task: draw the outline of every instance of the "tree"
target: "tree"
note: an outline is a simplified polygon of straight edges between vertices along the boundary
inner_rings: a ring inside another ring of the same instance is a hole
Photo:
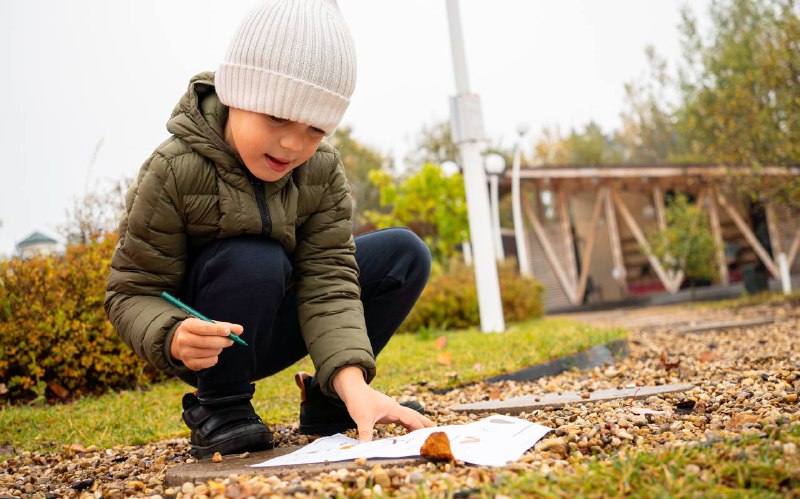
[[[440,165],[446,161],[454,161],[458,162],[459,156],[458,146],[453,142],[451,124],[449,120],[445,120],[434,124],[430,126],[423,126],[417,137],[417,142],[413,152],[409,153],[404,160],[415,170],[426,164],[433,164]]]
[[[747,165],[753,168],[757,182],[749,182],[750,178],[736,179],[747,182],[750,192],[765,191],[764,179],[757,178],[761,166],[769,164],[796,164],[800,158],[800,28],[800,8],[795,0],[764,0],[758,3],[747,0],[720,0],[711,4],[711,31],[705,38],[698,32],[697,23],[688,10],[683,13],[684,66],[680,77],[683,105],[676,115],[679,133],[685,138],[691,159],[733,165]],[[769,188],[768,196],[797,203],[800,196],[800,181],[796,180]]]
[[[682,143],[675,127],[674,106],[668,104],[667,94],[676,81],[668,74],[666,61],[659,57],[652,46],[648,46],[645,50],[648,62],[649,72],[643,79],[625,84],[625,94],[626,108],[621,115],[623,125],[616,133],[615,140],[621,150],[622,158],[625,163],[644,164],[654,164],[679,160],[682,155]]]
[[[364,222],[362,213],[379,208],[379,201],[380,195],[379,191],[369,179],[370,172],[384,168],[387,158],[379,152],[353,138],[351,127],[341,126],[327,141],[339,151],[346,171],[347,177],[351,185],[351,193],[353,200],[356,214],[355,219],[356,228]]]
[[[121,217],[125,210],[125,194],[132,181],[124,178],[114,182],[104,190],[86,193],[83,198],[74,200],[72,209],[67,210],[65,223],[57,228],[57,232],[70,244],[85,245],[102,240],[107,233],[113,232],[117,229]]]
[[[687,279],[691,282],[693,294],[696,280],[711,279],[716,277],[715,253],[716,249],[715,242],[710,230],[706,212],[695,204],[690,202],[684,194],[678,194],[670,201],[665,210],[665,215],[667,226],[665,230],[651,232],[648,236],[648,241],[651,247],[652,254],[669,270],[682,271]]]
[[[456,252],[456,247],[469,238],[468,220],[463,178],[458,174],[446,177],[439,166],[427,163],[415,174],[398,183],[388,172],[381,170],[373,170],[370,174],[370,179],[380,190],[380,205],[388,209],[383,212],[375,211],[367,211],[364,216],[379,229],[396,226],[407,226],[423,239],[429,247],[435,260],[446,266],[449,257]]]
[[[573,129],[568,136],[563,137],[558,129],[545,128],[541,137],[535,145],[535,153],[536,161],[543,164],[613,164],[621,162],[621,154],[613,138],[605,135],[599,125],[591,121],[580,131]]]

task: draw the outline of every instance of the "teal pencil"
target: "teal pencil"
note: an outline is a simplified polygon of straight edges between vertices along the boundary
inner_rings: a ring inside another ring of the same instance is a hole
[[[214,321],[195,310],[167,292],[166,291],[161,294],[163,298],[183,311],[197,318],[210,323],[216,323]],[[231,332],[228,336],[231,340],[244,346],[248,346],[246,342]]]

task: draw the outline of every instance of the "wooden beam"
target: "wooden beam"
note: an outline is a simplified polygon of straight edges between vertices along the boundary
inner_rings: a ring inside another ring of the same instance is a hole
[[[545,255],[565,293],[572,304],[578,304],[575,290],[565,272],[555,252],[552,247],[542,226],[527,200],[527,196],[523,196],[522,204],[525,213],[545,253]]]
[[[581,273],[577,288],[577,302],[582,303],[585,295],[587,279],[588,279],[590,264],[600,216],[604,201],[608,193],[607,188],[601,188],[596,196],[590,224],[590,230],[581,260]]]
[[[606,178],[657,179],[662,178],[679,177],[693,180],[703,178],[730,178],[732,174],[752,174],[752,169],[746,166],[696,165],[677,166],[671,165],[606,165],[604,166],[551,166],[531,168],[523,168],[520,173],[522,179],[571,179],[580,177],[601,179]],[[789,178],[800,175],[800,166],[786,167],[770,165],[761,168],[760,176],[772,176],[780,178]],[[510,178],[512,172],[508,171],[504,174]]]
[[[736,210],[728,202],[723,194],[718,191],[718,200],[720,204],[726,211],[742,234],[772,275],[779,278],[779,272],[776,264],[770,257],[764,248],[759,242],[753,233]]]
[[[659,230],[664,231],[666,230],[666,226],[665,207],[663,193],[659,185],[655,185],[653,188],[653,197],[655,209],[656,216]]]
[[[723,239],[722,234],[716,197],[716,186],[711,186],[708,199],[709,219],[710,224],[715,243],[715,248],[717,260],[720,282],[726,285],[730,283],[730,280],[725,252],[725,243]]]
[[[571,227],[571,223],[569,215],[569,209],[568,198],[564,190],[561,187],[558,192],[558,201],[559,217],[562,240],[566,259],[567,272],[572,284],[574,290],[577,286],[577,265],[575,257],[574,244]]]
[[[652,267],[668,292],[674,294],[677,290],[674,279],[670,279],[666,272],[657,258],[652,253],[651,248],[638,224],[635,220],[622,200],[615,191],[611,193],[615,204],[620,213],[639,244],[644,250]],[[682,280],[682,273],[679,274]]]
[[[766,204],[765,208],[768,230],[772,251],[773,258],[777,260],[779,254],[782,253],[782,248],[779,231],[777,225],[777,219],[773,203],[769,200]]]
[[[787,256],[787,265],[791,268],[800,248],[800,230],[799,228],[791,244],[789,252]]]
[[[626,295],[628,290],[626,275],[627,271],[625,266],[621,249],[621,245],[614,206],[612,198],[610,194],[605,196],[605,216],[609,233],[609,237],[612,253],[612,261],[615,270],[619,269],[621,274],[615,277],[618,283],[622,286]],[[609,193],[613,193],[613,189],[609,188]]]

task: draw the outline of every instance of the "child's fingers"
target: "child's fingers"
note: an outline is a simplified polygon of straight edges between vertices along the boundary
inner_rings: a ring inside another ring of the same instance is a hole
[[[358,439],[359,443],[363,443],[372,441],[373,437],[373,433],[374,423],[370,423],[367,421],[357,422]]]
[[[241,333],[243,329],[242,326],[225,322],[219,322],[211,323],[194,318],[189,318],[184,321],[184,324],[187,329],[194,334],[206,336],[227,336],[232,332],[237,335]]]
[[[239,324],[224,322],[217,322],[218,325],[222,325],[227,326],[228,330],[234,334],[236,335],[240,335],[243,331],[243,326]]]
[[[402,407],[400,411],[397,412],[397,416],[400,423],[402,425],[409,431],[413,431],[422,428],[435,426],[435,424],[425,416],[410,408]]]

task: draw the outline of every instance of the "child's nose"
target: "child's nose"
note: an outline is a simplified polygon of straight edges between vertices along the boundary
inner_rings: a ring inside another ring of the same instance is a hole
[[[288,132],[281,137],[280,145],[285,149],[291,151],[302,151],[304,144],[304,139],[302,134],[293,132]]]

